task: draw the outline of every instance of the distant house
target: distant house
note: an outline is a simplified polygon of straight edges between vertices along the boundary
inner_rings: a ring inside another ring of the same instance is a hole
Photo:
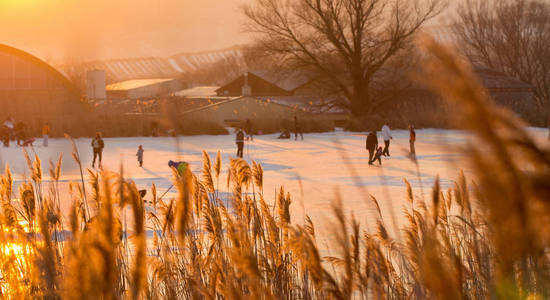
[[[247,119],[264,121],[271,120],[277,121],[292,119],[296,114],[305,119],[324,120],[338,123],[347,121],[349,115],[343,111],[324,105],[323,99],[317,96],[301,95],[294,95],[295,91],[308,82],[308,79],[295,73],[289,76],[277,76],[276,74],[264,71],[248,71],[215,90],[217,97],[208,97],[210,104],[197,106],[198,103],[205,104],[206,97],[202,102],[199,98],[185,99],[184,102],[194,102],[196,107],[184,112],[184,116],[212,121],[224,125],[237,124]]]
[[[496,103],[512,110],[521,115],[527,114],[536,108],[536,103],[534,97],[532,86],[522,81],[490,69],[483,67],[476,67],[475,70],[480,80]]]
[[[482,66],[475,66],[474,71],[478,78],[477,78],[484,87],[495,103],[509,109],[525,119],[530,120],[536,113],[536,105],[532,86],[520,80]],[[437,112],[443,104],[439,96],[434,94],[431,90],[422,86],[416,85],[401,92],[399,101],[397,101],[396,108],[401,111],[406,111],[409,113],[413,113]]]
[[[179,79],[171,79],[156,78],[152,79],[143,79],[129,80],[108,85],[106,88],[108,98],[133,99],[139,99],[159,97],[167,96],[184,89],[184,85]]]
[[[245,96],[250,96],[254,97],[259,96],[288,96],[292,95],[292,92],[279,86],[275,83],[264,78],[256,72],[246,72],[233,80],[217,89],[216,92],[218,96],[232,97]]]

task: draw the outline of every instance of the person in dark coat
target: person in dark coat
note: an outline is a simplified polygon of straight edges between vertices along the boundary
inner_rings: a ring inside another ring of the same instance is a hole
[[[249,118],[248,120],[247,118],[245,125],[245,132],[247,136],[246,139],[249,140],[253,141],[253,128],[252,123]]]
[[[15,134],[17,145],[21,145],[26,141],[25,130],[26,125],[22,122],[20,121],[15,124]]]
[[[300,125],[298,121],[297,116],[294,116],[294,122],[295,136],[295,140],[297,140],[298,136],[299,134],[301,138],[302,141],[303,139],[303,133]]]
[[[416,133],[413,125],[410,125],[410,136],[409,140],[410,144],[410,153],[411,155],[415,155],[416,153],[415,149]]]
[[[280,139],[290,139],[291,135],[289,129],[287,128],[285,128],[281,133],[279,137],[277,138]]]
[[[139,144],[138,149],[136,154],[139,165],[139,167],[142,167],[143,165],[143,158],[144,150],[142,145],[140,145]]]
[[[9,147],[9,141],[13,140],[14,136],[15,123],[12,117],[10,115],[3,124],[4,128],[5,130],[6,128],[7,140],[8,141],[6,147]]]
[[[0,135],[2,139],[3,144],[5,147],[9,147],[9,141],[10,143],[9,137],[9,133],[8,129],[4,126],[0,126]]]
[[[93,160],[92,167],[94,168],[95,166],[96,158],[99,158],[99,164],[98,164],[101,168],[102,158],[102,153],[104,146],[104,142],[99,132],[97,132],[95,138],[92,140],[91,145],[93,149]]]
[[[188,163],[183,161],[177,162],[170,160],[169,159],[168,165],[170,168],[174,168],[177,171],[178,175],[183,176],[185,173],[189,165]]]
[[[381,165],[381,157],[384,153],[384,151],[382,147],[378,147],[378,148],[374,157],[374,158],[368,163],[372,165],[373,162],[377,160],[379,161],[379,165]]]
[[[159,135],[159,123],[157,122],[152,122],[151,125],[151,135],[154,137],[158,137]]]
[[[28,138],[30,139],[26,139],[23,143],[22,141],[22,146],[25,147],[33,147],[33,142],[34,144],[35,140],[34,138]]]
[[[369,165],[372,165],[373,158],[376,150],[378,146],[378,140],[377,136],[376,131],[373,131],[369,133],[366,140],[366,148],[369,152]]]
[[[244,133],[242,129],[240,128],[239,128],[236,134],[237,153],[237,157],[243,158],[244,140]]]

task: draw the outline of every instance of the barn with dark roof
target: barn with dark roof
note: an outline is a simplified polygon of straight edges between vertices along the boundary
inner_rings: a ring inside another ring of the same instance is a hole
[[[218,96],[230,97],[247,96],[290,96],[292,92],[281,87],[272,80],[268,79],[262,73],[249,71],[232,80],[226,84],[217,89],[216,92]]]
[[[521,115],[529,114],[536,106],[532,86],[522,81],[512,77],[507,76],[499,72],[483,67],[478,66],[475,69],[476,74],[483,85],[489,92],[491,96],[497,104],[507,107]]]
[[[536,119],[537,111],[537,106],[535,102],[532,86],[522,81],[485,67],[479,65],[474,67],[474,72],[479,81],[495,103],[512,111],[524,119],[529,122]],[[430,113],[436,116],[442,114],[442,107],[444,113],[453,113],[454,108],[447,103],[441,101],[440,97],[431,92],[431,90],[421,85],[417,84],[403,91],[394,105],[397,110],[419,118],[428,120]],[[419,125],[422,122],[418,121]]]

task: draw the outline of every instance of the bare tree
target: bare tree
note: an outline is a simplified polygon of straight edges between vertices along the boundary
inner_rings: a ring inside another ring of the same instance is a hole
[[[66,67],[64,70],[65,74],[67,78],[77,89],[83,95],[86,91],[86,69],[81,65],[83,64],[76,64]]]
[[[206,65],[193,72],[182,75],[182,79],[194,84],[205,85],[220,85],[225,84],[249,70],[273,70],[275,62],[260,49],[253,45],[246,45],[238,48],[238,55],[231,56]]]
[[[225,83],[229,80],[243,73],[246,69],[244,62],[238,57],[234,57],[232,56],[206,65],[192,72],[184,74],[181,79],[187,82],[190,82],[194,85],[220,85]]]
[[[515,77],[533,86],[535,98],[540,108],[548,109],[550,94],[550,6],[547,2],[532,0],[468,0],[459,9],[457,19],[453,26],[453,30],[464,53],[475,62],[483,64],[490,68]]]
[[[379,109],[389,99],[374,97],[372,82],[378,71],[397,54],[408,46],[423,24],[440,13],[444,7],[444,0],[273,0],[255,0],[253,4],[244,6],[243,11],[248,20],[247,30],[254,34],[258,43],[270,54],[277,57],[280,64],[292,69],[303,69],[315,74],[316,79],[331,87],[341,95],[340,105],[350,111],[356,116],[367,115]]]

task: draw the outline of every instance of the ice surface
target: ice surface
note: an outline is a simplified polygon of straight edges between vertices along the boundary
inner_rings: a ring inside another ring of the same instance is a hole
[[[253,159],[264,166],[264,193],[267,201],[273,203],[277,189],[283,186],[292,196],[292,207],[293,222],[302,223],[306,214],[310,216],[320,231],[325,233],[330,229],[331,204],[336,194],[340,194],[346,213],[353,213],[363,225],[372,224],[376,211],[369,198],[369,194],[379,200],[384,217],[389,222],[394,215],[399,223],[405,201],[404,177],[410,182],[417,197],[429,198],[431,187],[438,173],[443,187],[450,187],[461,169],[468,175],[468,166],[464,161],[460,150],[471,138],[462,131],[423,129],[417,131],[416,148],[419,168],[408,158],[408,131],[394,131],[390,148],[391,158],[382,158],[382,166],[369,166],[364,133],[337,132],[318,134],[304,134],[304,140],[278,140],[275,135],[256,136],[252,142],[247,142],[245,146],[245,159],[250,163]],[[112,171],[119,171],[123,165],[124,176],[135,181],[139,188],[149,189],[154,182],[160,195],[171,185],[171,171],[167,166],[168,160],[184,160],[190,163],[192,170],[200,172],[202,164],[202,149],[206,150],[214,160],[218,150],[222,152],[224,170],[220,183],[220,191],[226,192],[226,167],[236,151],[233,135],[221,136],[202,136],[171,138],[158,137],[126,138],[106,138],[103,156],[103,167]],[[32,156],[34,151],[41,158],[46,187],[49,179],[49,160],[56,162],[59,155],[63,154],[62,180],[61,189],[67,191],[68,182],[76,182],[80,180],[78,165],[71,158],[72,146],[67,139],[50,139],[50,147],[43,148],[39,139],[34,149],[26,148]],[[0,169],[9,164],[18,186],[28,172],[22,148],[13,146],[9,148],[0,147]],[[75,139],[84,166],[90,169],[92,158],[91,139]],[[138,145],[144,145],[144,168],[137,167],[136,153]],[[546,143],[547,129],[529,129],[542,143]],[[67,212],[70,206],[70,200],[67,196],[62,203],[62,210]],[[172,190],[167,197],[175,195]]]

